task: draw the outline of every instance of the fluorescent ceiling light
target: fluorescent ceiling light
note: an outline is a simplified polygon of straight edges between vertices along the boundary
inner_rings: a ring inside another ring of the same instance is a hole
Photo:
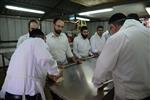
[[[5,8],[13,10],[21,11],[34,13],[43,14],[46,12],[38,10],[31,9],[20,7],[8,5],[6,5]]]
[[[150,15],[150,7],[147,7],[145,8],[149,15]]]
[[[87,18],[77,17],[76,18],[76,19],[85,21],[89,21],[91,20]],[[74,20],[75,19],[74,15],[73,17],[70,17],[69,20]]]
[[[77,17],[75,18],[81,20],[85,21],[89,21],[91,20],[87,18]]]
[[[107,9],[103,9],[91,11],[79,13],[79,15],[87,15],[100,13],[107,12],[109,12],[113,10],[112,8],[105,8]]]

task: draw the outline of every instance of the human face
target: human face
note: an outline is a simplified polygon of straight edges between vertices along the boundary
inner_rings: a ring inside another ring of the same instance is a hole
[[[34,29],[38,29],[39,27],[39,25],[37,23],[33,22],[31,22],[30,25],[29,32],[30,32]]]
[[[98,28],[97,30],[97,34],[101,36],[103,33],[103,28]]]
[[[89,34],[88,30],[83,30],[81,33],[82,36],[85,40],[87,38]]]
[[[58,20],[58,22],[57,20],[55,24],[54,22],[54,30],[56,35],[60,35],[60,34],[62,31],[64,27],[64,22],[62,20]]]
[[[114,24],[110,24],[109,29],[110,33],[114,34],[119,31],[119,29],[122,27],[120,25]]]

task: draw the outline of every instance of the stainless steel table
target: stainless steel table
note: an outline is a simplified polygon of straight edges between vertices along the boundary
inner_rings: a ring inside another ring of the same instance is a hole
[[[94,86],[92,82],[93,71],[94,71],[97,58],[92,58],[83,62],[82,64],[78,65],[74,65],[68,66],[64,69],[63,73],[64,81],[58,85],[54,85],[50,86],[50,90],[55,94],[64,100],[101,100],[104,96],[104,92],[101,92],[97,93],[97,89]]]

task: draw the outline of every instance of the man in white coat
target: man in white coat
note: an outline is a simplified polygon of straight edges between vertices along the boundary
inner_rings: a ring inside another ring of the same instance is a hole
[[[27,39],[29,38],[29,32],[30,32],[34,29],[38,29],[39,27],[38,21],[37,21],[33,19],[34,20],[30,20],[28,24],[28,33],[25,34],[19,37],[17,44],[17,47]]]
[[[55,18],[53,22],[54,29],[53,32],[49,33],[46,37],[46,41],[49,48],[49,51],[52,55],[59,65],[63,65],[68,63],[69,62],[68,59],[69,58],[74,62],[76,62],[76,60],[75,60],[73,55],[71,51],[70,45],[67,38],[66,34],[62,32],[62,31],[64,27],[64,21],[60,18]]]
[[[44,33],[42,33],[40,29],[36,29],[29,33],[30,37],[30,38],[23,42],[16,50],[12,56],[10,62],[7,72],[7,74],[1,91],[1,95],[5,96],[5,100],[22,100],[23,97],[27,99],[25,100],[36,100],[37,96],[40,94],[42,99],[37,99],[40,100],[45,100],[45,96],[43,91],[43,87],[44,87],[47,74],[48,72],[48,75],[52,75],[49,77],[55,81],[56,81],[59,75],[59,70],[58,70],[56,61],[53,58],[49,52],[47,48],[48,47],[43,39],[45,38]]]
[[[99,54],[102,50],[105,43],[105,39],[106,38],[102,37],[103,31],[103,26],[98,26],[96,30],[98,31],[90,38],[91,45],[91,49],[94,54],[95,55],[99,55]]]
[[[111,32],[115,34],[110,37],[107,41],[101,54],[98,59],[96,64],[96,68],[94,73],[93,80],[94,85],[98,88],[103,82],[112,78],[114,82],[115,91],[115,95],[114,99],[117,100],[150,100],[150,71],[150,31],[143,26],[140,22],[133,19],[127,19],[125,22],[126,16],[121,13],[116,13],[118,14],[114,14],[109,20],[109,23]]]
[[[73,51],[76,57],[80,59],[82,59],[84,57],[89,57],[87,56],[93,55],[91,51],[91,47],[88,37],[89,34],[88,29],[86,26],[81,27],[81,31],[80,29],[81,34],[80,32],[77,37],[76,36],[73,42]]]

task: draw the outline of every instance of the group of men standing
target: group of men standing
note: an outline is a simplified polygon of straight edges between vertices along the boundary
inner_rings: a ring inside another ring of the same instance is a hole
[[[71,49],[66,35],[63,33],[62,32],[64,25],[63,19],[57,18],[53,20],[53,32],[49,33],[46,37],[46,42],[49,48],[49,51],[57,62],[59,64],[66,64],[68,63],[67,59],[70,58],[74,62],[78,62],[74,59],[80,59],[80,60],[84,57],[95,55],[99,55],[100,51],[101,52],[104,45],[106,41],[106,38],[102,35],[103,33],[103,26],[98,26],[96,30],[98,31],[92,36],[90,40],[89,39],[89,32],[87,27],[85,26],[81,27],[80,32],[77,37],[74,38],[73,45],[73,54]],[[35,20],[31,20],[28,25],[29,29],[29,32],[35,29],[38,29],[39,25],[37,21]],[[26,34],[22,36],[18,39],[17,47],[25,40],[29,38],[29,33]]]
[[[73,54],[71,49],[66,35],[62,32],[64,25],[63,19],[58,18],[54,19],[53,24],[53,32],[50,33],[45,37],[43,32],[37,28],[40,26],[36,20],[31,20],[29,23],[29,33],[19,38],[16,51],[14,53],[11,59],[4,84],[2,89],[2,93],[4,93],[6,100],[22,100],[22,95],[24,95],[27,100],[29,100],[36,97],[38,93],[41,93],[42,100],[46,100],[42,89],[44,85],[44,81],[48,72],[50,78],[55,81],[60,77],[59,71],[57,66],[60,66],[68,63],[68,57],[73,62],[77,63],[81,63],[82,58],[89,56],[99,56],[96,64],[96,68],[92,80],[94,85],[98,88],[104,82],[109,79],[113,79],[115,90],[115,100],[150,100],[150,80],[149,76],[150,66],[150,30],[141,24],[140,21],[135,19],[131,17],[127,17],[121,13],[117,13],[110,17],[109,22],[109,28],[107,32],[103,33],[103,26],[97,26],[97,31],[90,39],[88,38],[89,32],[86,26],[81,27],[80,32],[77,37],[74,38],[73,45]],[[19,98],[21,99],[16,99],[16,97]]]

